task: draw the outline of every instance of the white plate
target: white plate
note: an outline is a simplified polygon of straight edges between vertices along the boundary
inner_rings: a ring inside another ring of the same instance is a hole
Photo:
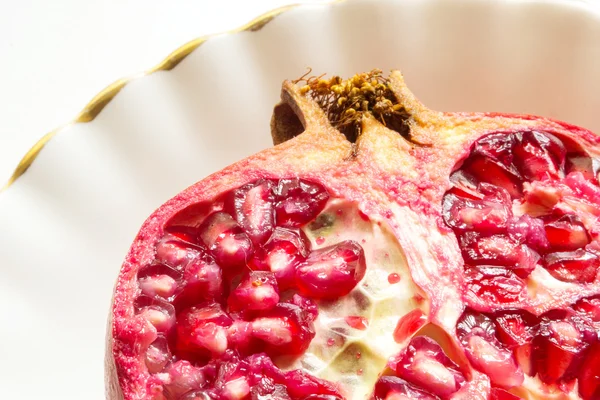
[[[103,361],[105,326],[113,284],[123,258],[139,226],[152,210],[182,189],[221,167],[270,145],[269,121],[273,105],[278,101],[281,80],[301,76],[310,65],[315,73],[329,72],[345,76],[374,68],[401,69],[414,92],[430,107],[442,110],[494,111],[538,114],[561,119],[600,132],[600,11],[597,3],[576,1],[449,1],[435,0],[371,1],[352,0],[324,6],[305,6],[284,12],[258,31],[216,36],[207,41],[170,72],[158,72],[129,83],[92,122],[73,124],[61,130],[45,147],[28,171],[0,195],[0,304],[0,399],[103,399]]]

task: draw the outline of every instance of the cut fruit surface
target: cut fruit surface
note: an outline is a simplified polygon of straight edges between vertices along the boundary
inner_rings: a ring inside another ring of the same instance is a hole
[[[271,131],[276,146],[243,160],[189,187],[159,208],[143,225],[123,264],[114,293],[107,350],[107,399],[112,400],[429,400],[600,399],[600,188],[598,180],[600,139],[587,130],[540,117],[497,114],[443,113],[430,110],[416,100],[397,71],[387,78],[375,71],[347,79],[318,77],[283,83],[282,102],[274,108]]]

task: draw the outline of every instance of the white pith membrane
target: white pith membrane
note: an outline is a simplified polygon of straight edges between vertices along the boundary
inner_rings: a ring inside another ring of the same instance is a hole
[[[350,399],[366,399],[371,393],[375,383],[384,370],[389,358],[399,352],[406,343],[396,343],[393,334],[400,317],[420,308],[426,316],[428,312],[428,305],[423,296],[423,292],[413,283],[405,258],[397,241],[386,225],[385,221],[363,220],[354,205],[338,200],[332,200],[323,214],[334,216],[332,226],[311,231],[309,223],[305,231],[315,246],[317,237],[325,238],[323,245],[349,239],[360,242],[365,252],[367,271],[364,278],[350,294],[332,302],[319,303],[319,315],[315,323],[316,335],[306,353],[293,366],[302,368],[324,379],[340,383],[351,395]],[[345,320],[349,315],[363,317],[366,329],[355,329]],[[400,280],[396,283],[388,282],[391,274],[393,280]]]

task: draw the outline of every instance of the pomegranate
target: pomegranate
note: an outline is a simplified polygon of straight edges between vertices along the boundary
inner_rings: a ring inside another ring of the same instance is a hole
[[[600,399],[600,186],[598,181],[600,139],[585,129],[540,117],[486,113],[443,113],[430,110],[417,101],[397,71],[385,79],[378,70],[348,78],[304,78],[283,84],[282,102],[275,107],[271,127],[275,146],[237,163],[189,187],[155,211],[143,225],[126,258],[117,281],[109,327],[106,368],[107,398],[132,400],[265,399],[289,400],[510,399]]]

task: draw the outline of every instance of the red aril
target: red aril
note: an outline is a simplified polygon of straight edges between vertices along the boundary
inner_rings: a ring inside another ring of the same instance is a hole
[[[302,294],[312,298],[335,299],[348,294],[360,281],[364,277],[366,266],[362,247],[356,241],[345,241],[329,247],[314,250],[302,264],[296,268],[296,284]]]
[[[479,313],[467,311],[462,316],[457,325],[457,335],[464,347],[467,356],[475,368],[489,376],[491,383],[499,386],[508,388],[518,386],[522,384],[524,379],[522,370],[515,362],[512,352],[504,346],[497,340],[495,327],[491,318]]]
[[[545,224],[545,232],[550,246],[557,250],[566,251],[579,249],[587,245],[590,241],[590,237],[581,221],[574,215],[566,215]]]
[[[232,324],[232,320],[221,308],[218,304],[214,303],[201,307],[193,307],[183,311],[177,316],[177,324],[174,345],[175,353],[182,358],[192,359],[222,355],[228,348],[227,328]]]
[[[565,148],[561,141],[551,134],[533,131],[526,131],[516,135],[516,142],[513,148],[514,158],[514,163],[523,177],[527,180],[534,180],[557,179],[565,176],[563,171],[566,152]]]
[[[574,379],[580,369],[580,365],[590,345],[598,340],[598,334],[589,322],[577,315],[572,311],[555,310],[543,315],[533,343],[534,347],[533,354],[533,359],[536,366],[536,370],[541,380],[548,383],[560,380],[567,381]]]
[[[327,191],[320,185],[314,182],[304,181],[297,178],[280,180],[276,188],[277,202],[276,206],[277,218],[277,223],[284,226],[300,226],[309,222],[315,218],[324,207],[329,197]]]
[[[540,117],[493,114],[435,112],[419,103],[396,71],[386,78],[376,71],[346,80],[319,78],[284,83],[281,103],[275,107],[270,129],[276,146],[233,165],[189,187],[159,208],[143,225],[123,264],[114,293],[107,353],[107,397],[112,400],[382,400],[419,399],[435,400],[545,398],[600,399],[600,277],[600,187],[598,183],[600,139],[588,130]]]
[[[278,286],[274,274],[268,272],[256,271],[252,271],[241,279],[242,280],[235,290],[230,294],[228,301],[229,309],[233,311],[248,310],[268,310],[276,306],[280,299]]]
[[[212,257],[205,255],[198,255],[187,264],[183,274],[183,282],[173,301],[174,305],[180,308],[190,307],[205,301],[221,301],[224,295],[223,274],[221,268],[216,263]]]
[[[579,389],[581,396],[585,399],[594,399],[600,397],[600,341],[596,341],[588,351],[580,367],[580,370],[578,375]]]
[[[437,400],[437,397],[412,385],[400,378],[392,376],[384,376],[378,380],[375,386],[373,396],[371,400],[408,400],[412,399],[425,400]]]
[[[490,400],[517,400],[521,399],[521,398],[502,389],[497,388],[493,388],[492,387]]]
[[[275,226],[275,197],[273,191],[273,183],[268,180],[260,180],[254,183],[246,185],[230,193],[228,197],[225,201],[225,208],[234,218],[255,244],[261,244],[268,239]]]
[[[544,261],[546,268],[553,276],[559,280],[567,282],[579,282],[583,283],[592,282],[596,279],[598,268],[600,265],[600,258],[595,254],[582,249],[578,249],[570,252],[563,252],[551,253],[545,256]]]
[[[445,354],[439,345],[431,339],[423,336],[419,336],[414,338],[402,354],[392,361],[391,366],[395,371],[398,376],[422,388],[435,395],[445,398],[458,391],[464,383],[465,379],[462,373],[458,370],[458,366],[451,361]]]
[[[207,217],[203,224],[199,229],[199,235],[220,266],[226,269],[240,268],[252,257],[253,247],[249,237],[234,220],[231,215],[224,212],[217,212]]]
[[[251,265],[256,269],[270,271],[275,275],[279,285],[282,289],[286,289],[294,284],[295,275],[298,264],[304,261],[308,255],[310,250],[310,244],[308,239],[300,229],[276,227],[270,237],[262,248],[258,249]]]
[[[264,313],[252,322],[252,333],[254,337],[265,343],[265,350],[268,354],[275,355],[287,354],[288,355],[295,355],[303,353],[307,348],[315,334],[312,322],[313,317],[310,313],[294,304],[290,303],[279,303],[272,309]]]

